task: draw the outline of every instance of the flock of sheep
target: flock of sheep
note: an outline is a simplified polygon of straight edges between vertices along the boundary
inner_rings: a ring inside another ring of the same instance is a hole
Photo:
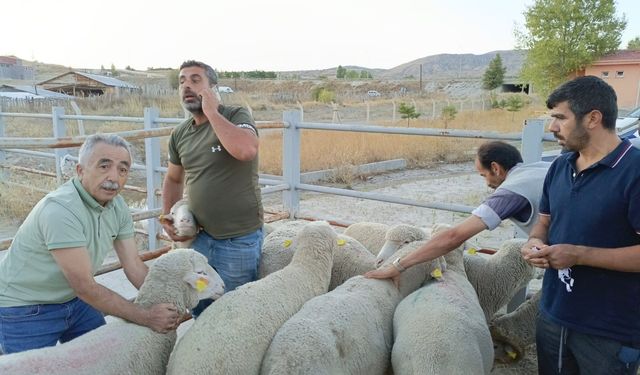
[[[524,347],[532,342],[537,303],[535,297],[510,314],[496,314],[534,275],[534,271],[520,256],[521,240],[507,240],[495,255],[488,256],[466,251],[463,246],[441,258],[414,266],[401,274],[399,288],[387,280],[366,279],[361,275],[367,271],[387,264],[422,245],[430,237],[426,230],[406,225],[389,226],[372,223],[357,223],[338,235],[326,222],[289,221],[265,234],[259,279],[222,296],[222,281],[203,256],[190,249],[176,249],[162,256],[152,266],[135,302],[145,305],[170,301],[183,311],[195,306],[199,298],[218,298],[193,324],[176,344],[176,333],[161,334],[125,321],[110,323],[73,341],[53,347],[0,356],[0,374],[280,374],[489,374],[495,360],[518,361]],[[438,225],[432,231],[440,231],[444,226]]]

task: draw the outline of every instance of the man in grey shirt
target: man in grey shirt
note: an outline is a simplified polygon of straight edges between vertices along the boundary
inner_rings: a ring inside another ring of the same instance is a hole
[[[510,219],[524,234],[528,233],[538,217],[538,207],[544,180],[548,168],[551,163],[543,162],[528,164],[522,164],[522,158],[518,150],[513,146],[501,141],[492,141],[483,144],[478,149],[475,164],[480,175],[484,177],[489,187],[497,190],[480,205],[472,211],[472,215],[460,223],[438,234],[425,244],[411,253],[395,261],[390,266],[367,272],[365,276],[371,278],[383,279],[392,278],[395,282],[402,271],[411,266],[434,259],[451,251],[475,235],[486,229],[493,230],[505,219]]]

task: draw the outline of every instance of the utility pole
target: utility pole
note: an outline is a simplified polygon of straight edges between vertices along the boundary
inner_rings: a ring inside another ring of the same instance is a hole
[[[422,63],[420,63],[419,70],[419,81],[420,87],[419,86],[419,91],[421,94],[423,89],[422,78],[422,69],[423,71]]]

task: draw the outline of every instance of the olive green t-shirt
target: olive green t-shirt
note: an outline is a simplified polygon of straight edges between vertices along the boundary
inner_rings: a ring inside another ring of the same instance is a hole
[[[103,207],[84,189],[78,179],[74,178],[48,194],[37,203],[18,230],[5,258],[0,263],[0,306],[5,307],[43,304],[64,303],[76,297],[51,253],[52,250],[77,247],[85,247],[91,260],[93,273],[97,271],[106,256],[113,247],[113,241],[133,238],[134,228],[130,212],[123,198],[119,194]]]
[[[186,179],[186,189],[190,208],[199,224],[209,234],[217,239],[232,238],[250,233],[260,228],[263,222],[263,212],[260,189],[258,182],[258,156],[250,161],[240,161],[231,156],[221,143],[209,122],[196,126],[192,117],[174,128],[169,141],[169,162],[184,167]],[[253,119],[246,108],[224,106],[220,105],[219,112],[227,119],[238,126],[249,126],[257,132]]]

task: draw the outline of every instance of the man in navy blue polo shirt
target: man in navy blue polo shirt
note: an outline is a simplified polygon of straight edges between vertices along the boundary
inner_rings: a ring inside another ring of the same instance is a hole
[[[552,120],[549,129],[568,152],[561,155],[553,162],[546,177],[540,205],[540,218],[530,233],[529,240],[522,250],[523,256],[534,266],[546,268],[536,332],[539,374],[636,374],[640,353],[640,151],[616,135],[617,99],[613,88],[598,77],[588,76],[577,78],[562,85],[548,97],[547,106],[551,111]]]

